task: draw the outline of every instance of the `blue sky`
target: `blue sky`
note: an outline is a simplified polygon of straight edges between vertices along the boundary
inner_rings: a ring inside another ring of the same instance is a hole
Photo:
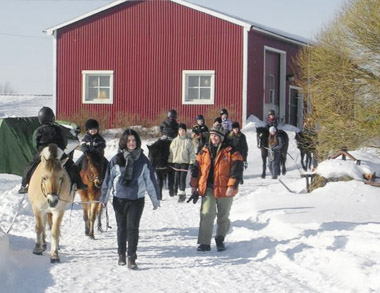
[[[42,33],[46,29],[112,2],[108,0],[38,0],[0,0],[0,86],[7,84],[18,93],[33,94],[52,94],[53,90],[53,37]],[[191,2],[215,9],[245,19],[287,32],[311,39],[325,25],[330,21],[339,10],[345,1],[341,0],[220,0],[188,0]]]

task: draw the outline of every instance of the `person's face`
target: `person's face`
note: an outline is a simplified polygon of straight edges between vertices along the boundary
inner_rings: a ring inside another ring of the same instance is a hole
[[[220,144],[221,142],[221,138],[220,136],[213,133],[211,133],[210,136],[210,141],[212,145],[216,146]]]
[[[222,120],[226,120],[227,118],[227,114],[222,114],[221,116]]]
[[[179,128],[178,133],[181,137],[182,136],[186,135],[186,130],[181,128]]]
[[[136,149],[137,144],[136,143],[136,139],[134,135],[129,135],[127,138],[127,148],[128,150],[132,150]]]
[[[94,135],[98,133],[98,129],[94,128],[95,129],[89,129],[88,131],[90,135]]]
[[[233,128],[232,130],[234,134],[238,134],[239,132],[239,128]]]
[[[270,119],[274,119],[275,117],[275,115],[273,114],[271,114],[269,115]]]
[[[203,125],[203,120],[202,119],[198,119],[197,122],[198,125]]]
[[[274,136],[276,133],[277,132],[274,131],[270,132],[270,135]]]

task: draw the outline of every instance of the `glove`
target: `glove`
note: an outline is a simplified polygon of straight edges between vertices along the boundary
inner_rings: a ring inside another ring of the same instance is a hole
[[[153,209],[153,210],[157,210],[160,206],[159,204],[158,206],[154,206]]]
[[[247,161],[244,161],[244,169],[247,169],[248,165]]]
[[[197,191],[196,191],[194,192],[193,192],[191,196],[187,201],[188,204],[192,199],[194,205],[195,204],[196,204],[199,198],[199,195]]]

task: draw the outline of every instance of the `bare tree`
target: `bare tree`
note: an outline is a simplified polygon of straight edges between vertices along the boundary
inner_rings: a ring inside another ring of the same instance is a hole
[[[332,23],[320,32],[314,45],[307,47],[299,54],[297,62],[301,69],[297,77],[298,83],[305,89],[307,102],[310,102],[310,111],[307,115],[317,128],[318,138],[317,151],[323,159],[332,151],[336,151],[342,147],[353,149],[366,145],[375,138],[380,137],[380,18],[380,0],[353,0],[345,3],[345,5]]]
[[[10,85],[9,81],[8,83],[7,81],[3,86],[0,82],[0,94],[12,94],[16,93]]]

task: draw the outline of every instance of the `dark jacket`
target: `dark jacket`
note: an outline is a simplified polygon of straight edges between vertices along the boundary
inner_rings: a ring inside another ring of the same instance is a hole
[[[158,207],[159,205],[158,197],[159,191],[156,179],[151,165],[147,157],[142,152],[138,159],[134,162],[132,176],[130,183],[127,185],[122,184],[122,178],[124,171],[126,162],[122,153],[120,152],[113,157],[109,163],[104,180],[102,184],[100,202],[107,202],[110,195],[118,198],[131,200],[135,200],[146,197],[144,196],[147,191],[149,195],[154,207]]]
[[[87,133],[82,139],[80,144],[81,150],[83,153],[90,152],[96,150],[100,153],[104,153],[103,152],[106,146],[106,142],[102,136],[98,133],[94,134],[96,135],[91,135]]]
[[[246,141],[246,136],[240,131],[236,134],[232,131],[228,134],[227,138],[228,140],[228,144],[232,146],[241,153],[242,156],[244,161],[247,161],[248,150],[247,139]]]
[[[176,120],[174,119],[166,118],[162,123],[160,126],[160,130],[162,135],[166,136],[169,138],[173,139],[177,136],[178,132],[179,126]]]
[[[44,124],[38,127],[33,134],[33,145],[39,153],[42,149],[52,143],[56,144],[61,150],[65,150],[65,149],[67,145],[67,139],[62,130],[61,126],[53,123],[51,124]]]
[[[209,130],[207,126],[203,124],[204,125],[202,125],[197,124],[192,127],[192,137],[195,147],[196,154],[208,141],[209,139]]]

